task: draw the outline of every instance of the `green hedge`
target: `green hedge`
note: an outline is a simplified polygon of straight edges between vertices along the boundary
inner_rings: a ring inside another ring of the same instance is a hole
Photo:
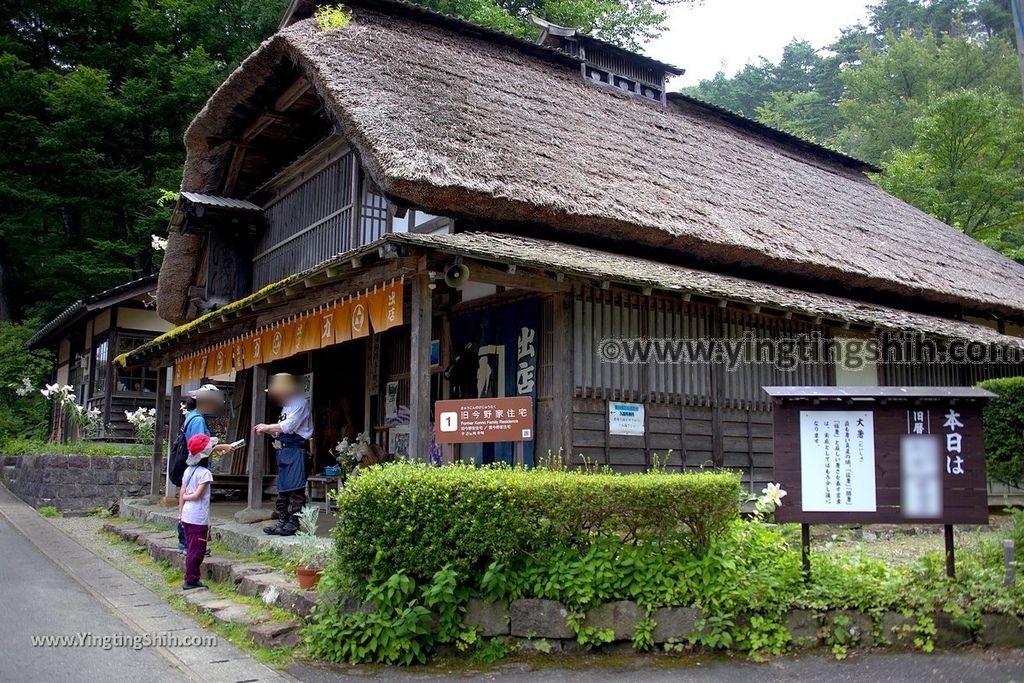
[[[978,385],[998,395],[984,409],[983,416],[988,477],[997,481],[1018,485],[1024,477],[1024,377],[986,380]]]
[[[494,560],[507,561],[552,548],[578,547],[603,536],[632,542],[678,536],[700,546],[708,544],[737,517],[740,497],[740,477],[732,473],[669,474],[660,472],[628,475],[578,473],[543,469],[481,468],[460,465],[441,467],[399,463],[392,463],[365,471],[349,482],[339,497],[339,521],[333,532],[339,568],[351,577],[388,576],[401,571],[418,578],[428,578],[447,565],[461,571],[485,569]]]

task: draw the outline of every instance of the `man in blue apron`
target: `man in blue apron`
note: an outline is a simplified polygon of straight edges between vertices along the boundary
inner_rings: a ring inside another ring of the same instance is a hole
[[[267,391],[269,397],[283,407],[278,423],[258,424],[255,428],[256,434],[273,436],[278,470],[277,490],[278,494],[275,505],[277,525],[265,527],[264,532],[272,535],[291,536],[299,529],[298,517],[306,502],[305,489],[306,483],[305,460],[308,442],[313,433],[313,424],[310,406],[295,377],[286,373],[272,375]]]

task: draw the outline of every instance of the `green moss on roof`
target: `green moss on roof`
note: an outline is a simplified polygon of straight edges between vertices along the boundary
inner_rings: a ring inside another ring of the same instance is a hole
[[[258,301],[274,291],[298,281],[302,278],[303,273],[288,276],[281,280],[267,285],[251,294],[174,328],[158,336],[146,343],[127,353],[121,354],[114,358],[114,362],[123,367],[127,366],[128,356],[144,352],[163,343],[177,339],[198,328],[210,320],[241,309]]]

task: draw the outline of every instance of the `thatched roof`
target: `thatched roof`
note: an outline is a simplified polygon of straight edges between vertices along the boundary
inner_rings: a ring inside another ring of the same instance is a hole
[[[359,5],[349,27],[324,33],[310,20],[296,22],[265,42],[218,90],[188,130],[184,190],[218,194],[227,160],[215,146],[245,125],[233,116],[281,64],[292,62],[309,78],[341,134],[349,140],[378,186],[394,200],[436,212],[516,225],[544,226],[576,234],[571,240],[713,269],[743,268],[755,278],[840,288],[864,298],[908,297],[916,307],[925,302],[1019,317],[1024,313],[1024,268],[881,190],[863,175],[864,164],[740,121],[715,109],[678,96],[661,107],[585,82],[571,58],[517,41],[391,2],[374,2],[375,10]],[[161,279],[160,310],[186,287],[173,239],[164,268],[180,275]]]
[[[356,269],[336,267],[357,260],[366,266],[392,251],[386,245],[445,258],[456,256],[479,262],[490,262],[540,271],[555,280],[558,274],[578,278],[595,286],[602,283],[723,300],[733,304],[763,307],[764,312],[795,313],[830,325],[888,331],[923,333],[933,338],[961,340],[988,345],[1024,349],[1024,339],[1002,334],[990,327],[817,293],[763,283],[709,271],[705,271],[558,242],[507,234],[469,233],[433,235],[392,234],[356,250],[339,255],[157,337],[114,361],[127,366],[150,364],[217,341],[217,330],[249,317],[256,318],[269,306],[279,305],[289,288],[336,270],[327,286],[360,275]]]

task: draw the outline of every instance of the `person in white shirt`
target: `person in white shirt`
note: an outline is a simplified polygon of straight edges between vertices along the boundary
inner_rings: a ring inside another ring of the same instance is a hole
[[[218,439],[202,434],[196,434],[188,440],[187,445],[189,454],[186,461],[187,467],[182,477],[182,485],[179,490],[179,522],[184,532],[186,545],[185,563],[184,590],[206,587],[200,580],[200,567],[205,556],[208,542],[211,486],[213,479],[209,466],[209,459],[218,443]]]
[[[261,423],[255,426],[255,433],[274,437],[278,474],[277,488],[278,494],[275,505],[278,520],[276,525],[265,527],[264,532],[268,534],[287,536],[295,534],[299,529],[298,517],[306,502],[305,489],[306,483],[305,460],[309,440],[313,434],[313,422],[310,406],[295,377],[286,373],[272,375],[267,391],[269,397],[283,407],[278,422],[269,424]]]

